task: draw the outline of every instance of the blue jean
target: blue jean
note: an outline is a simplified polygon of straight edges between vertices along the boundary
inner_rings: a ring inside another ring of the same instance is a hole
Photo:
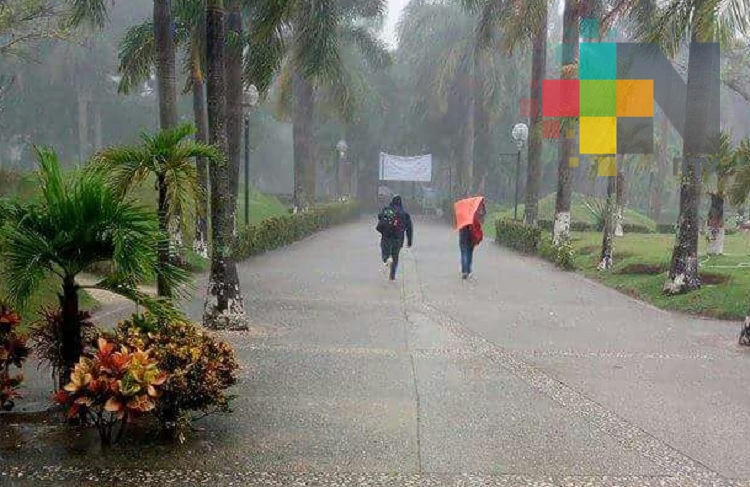
[[[459,243],[461,259],[461,269],[463,274],[470,274],[472,267],[474,246],[471,240],[471,234],[469,228],[467,227],[459,230]]]
[[[382,261],[385,263],[390,256],[393,261],[390,270],[390,280],[396,279],[395,278],[399,260],[399,254],[403,244],[403,239],[396,237],[393,238],[389,237],[381,237],[381,249]]]

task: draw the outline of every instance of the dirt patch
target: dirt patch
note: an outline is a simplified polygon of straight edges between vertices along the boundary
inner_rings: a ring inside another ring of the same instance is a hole
[[[666,272],[668,269],[666,265],[662,264],[655,264],[637,263],[629,264],[620,269],[615,273],[620,274],[627,274],[631,275],[635,274],[640,275],[657,275]]]
[[[730,281],[731,277],[727,275],[715,273],[701,273],[700,275],[701,283],[707,285],[717,285],[726,283]]]

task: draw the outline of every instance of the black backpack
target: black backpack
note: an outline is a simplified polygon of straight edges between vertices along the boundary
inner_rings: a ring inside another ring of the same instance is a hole
[[[379,220],[378,227],[378,231],[385,236],[396,236],[399,232],[403,231],[404,226],[399,214],[390,206],[383,209],[378,216]]]

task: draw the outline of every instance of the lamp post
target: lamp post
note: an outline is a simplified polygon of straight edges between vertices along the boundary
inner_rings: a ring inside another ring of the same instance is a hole
[[[249,171],[250,127],[250,116],[252,108],[256,106],[259,99],[259,94],[255,85],[250,85],[243,93],[242,104],[244,119],[244,201],[245,205],[244,214],[245,225],[249,226],[249,208],[250,182]]]
[[[516,144],[518,149],[517,154],[515,184],[514,207],[514,220],[517,220],[519,183],[521,155],[521,150],[524,146],[528,138],[528,128],[526,124],[522,123],[518,123],[513,127],[511,135]]]
[[[343,161],[348,150],[348,146],[347,142],[343,138],[337,143],[336,148],[339,154],[339,158],[337,162],[336,169],[336,193],[337,199],[341,197],[340,174],[340,167]]]

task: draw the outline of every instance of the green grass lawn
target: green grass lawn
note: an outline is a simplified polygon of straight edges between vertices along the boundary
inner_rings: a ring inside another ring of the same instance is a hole
[[[571,200],[571,219],[575,222],[579,221],[594,225],[595,219],[585,204],[587,197],[578,193],[573,193]],[[655,222],[650,218],[636,211],[626,208],[624,218],[624,224],[630,224],[641,225],[646,227],[653,231],[656,227]],[[556,193],[551,193],[539,201],[539,219],[544,220],[554,220]],[[514,211],[512,207],[510,209],[498,212],[490,211],[489,221],[494,221],[498,218],[512,219]],[[519,218],[523,216],[524,209],[524,205],[520,204],[518,208],[518,212]],[[594,199],[600,202],[600,199]]]
[[[661,291],[668,276],[668,269],[675,237],[671,235],[647,234],[629,234],[615,239],[614,269],[602,272],[597,270],[601,245],[601,234],[597,232],[573,233],[577,269],[584,274],[630,295],[651,303],[661,308],[725,319],[740,320],[747,314],[750,303],[750,269],[735,266],[744,263],[750,263],[750,248],[747,236],[740,234],[727,236],[725,242],[725,255],[708,258],[705,254],[706,243],[702,235],[699,244],[699,253],[702,264],[699,272],[703,279],[703,286],[695,292],[676,296],[664,296]]]

